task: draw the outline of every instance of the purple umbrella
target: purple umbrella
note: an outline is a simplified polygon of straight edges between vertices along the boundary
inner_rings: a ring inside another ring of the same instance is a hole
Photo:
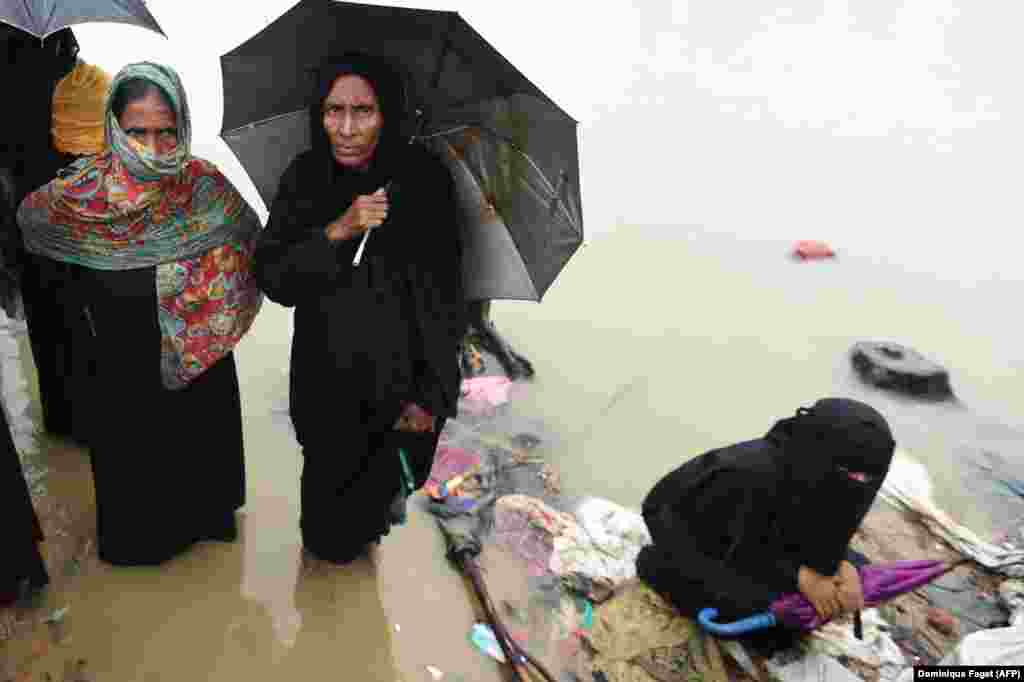
[[[940,560],[908,560],[881,564],[870,564],[858,568],[866,607],[873,607],[924,585],[951,570],[960,563],[948,564]],[[698,614],[698,621],[703,628],[712,634],[726,636],[740,635],[781,624],[792,629],[810,631],[824,624],[817,614],[812,604],[800,593],[786,593],[772,602],[770,610],[728,624],[714,623],[718,611],[713,608],[705,608]]]

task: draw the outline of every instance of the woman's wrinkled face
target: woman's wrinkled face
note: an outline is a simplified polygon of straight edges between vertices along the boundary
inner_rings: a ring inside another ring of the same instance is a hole
[[[377,147],[383,125],[383,118],[376,94],[368,81],[356,74],[338,77],[322,104],[323,124],[331,145],[334,157],[339,164],[348,168],[365,169],[369,164]]]
[[[176,115],[167,105],[158,92],[150,91],[146,96],[127,105],[119,120],[119,125],[130,138],[144,146],[152,153],[159,156],[167,155],[176,149],[178,142]]]

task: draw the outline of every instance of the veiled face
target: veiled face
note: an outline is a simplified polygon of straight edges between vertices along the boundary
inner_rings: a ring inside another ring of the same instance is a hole
[[[368,166],[376,150],[383,126],[383,118],[376,94],[368,81],[358,75],[344,75],[336,80],[322,105],[323,125],[330,142],[335,160],[341,165],[349,168],[364,169]]]
[[[177,146],[177,125],[176,116],[158,92],[151,90],[145,97],[130,103],[126,106],[118,122],[127,135],[150,150],[151,153],[161,156],[173,152]]]

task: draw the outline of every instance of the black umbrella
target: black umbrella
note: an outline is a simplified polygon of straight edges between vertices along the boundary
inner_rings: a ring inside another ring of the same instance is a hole
[[[0,22],[16,27],[37,37],[43,38],[62,29],[78,24],[104,22],[133,24],[165,35],[142,0],[0,0]]]
[[[306,106],[310,85],[306,75],[325,57],[356,50],[391,58],[407,71],[409,97],[419,113],[413,138],[437,151],[453,171],[463,211],[464,277],[468,300],[509,299],[539,300],[583,240],[576,122],[524,76],[455,12],[418,10],[322,0],[303,0],[257,35],[222,57],[225,106],[222,136],[240,160],[268,207],[276,194],[279,178],[292,159],[310,146]]]

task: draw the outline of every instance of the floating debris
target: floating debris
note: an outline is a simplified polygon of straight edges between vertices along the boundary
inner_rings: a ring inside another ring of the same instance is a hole
[[[444,673],[436,667],[432,666],[426,666],[426,669],[430,674],[435,681],[439,681],[444,677]]]
[[[55,610],[40,623],[45,624],[58,624],[62,622],[65,616],[69,612],[69,607],[66,606]]]

